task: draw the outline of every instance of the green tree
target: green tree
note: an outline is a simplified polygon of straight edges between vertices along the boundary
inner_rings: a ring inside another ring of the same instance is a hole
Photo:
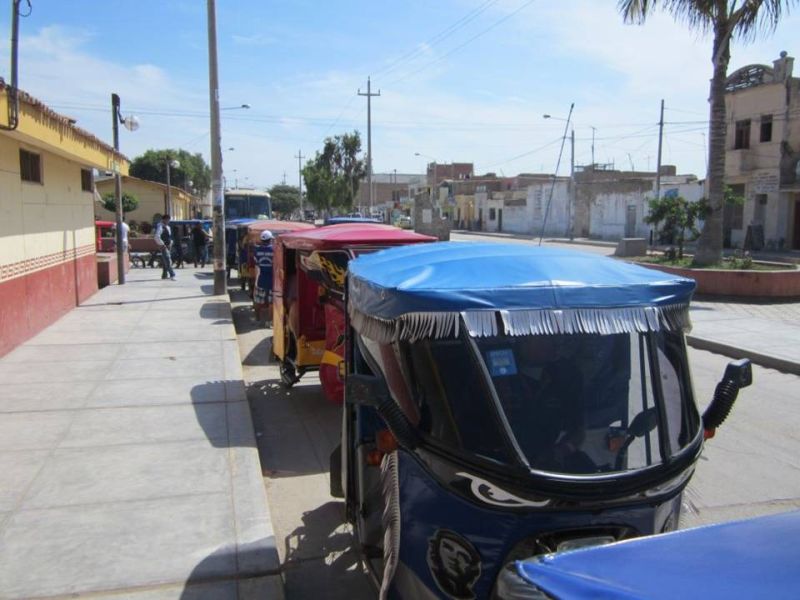
[[[711,79],[709,97],[710,110],[709,137],[708,183],[710,212],[703,228],[694,262],[700,266],[706,266],[720,262],[722,256],[725,155],[725,145],[727,130],[725,99],[725,88],[730,57],[730,44],[732,39],[737,38],[747,41],[754,39],[759,33],[773,32],[783,13],[795,4],[797,0],[618,0],[618,7],[626,22],[641,24],[655,10],[660,7],[693,30],[713,34],[712,57],[713,74]],[[658,48],[654,46],[653,51],[658,52]]]
[[[300,195],[298,187],[280,184],[275,184],[269,191],[271,198],[272,207],[273,211],[278,213],[282,216],[289,216],[299,208],[300,200]]]
[[[313,159],[308,161],[302,172],[306,187],[308,200],[317,210],[329,215],[334,208],[351,208],[359,187],[359,183],[366,173],[364,160],[357,157],[362,148],[359,132],[355,131],[351,134],[345,134],[326,139],[322,152],[318,151]]]
[[[192,154],[182,149],[166,149],[156,150],[152,149],[133,159],[130,168],[130,174],[135,177],[166,184],[166,165],[168,160],[179,160],[180,167],[170,167],[170,182],[173,186],[187,190],[200,196],[206,195],[210,188],[211,173],[209,167],[200,153]]]
[[[687,230],[689,234],[688,240],[692,241],[700,235],[696,222],[706,218],[709,213],[708,201],[704,198],[696,202],[689,202],[680,196],[670,195],[657,199],[649,199],[649,215],[643,219],[645,223],[654,225],[659,232],[659,239],[668,239],[670,244],[678,244],[678,258],[682,260],[684,245],[687,238]]]
[[[122,192],[122,200],[123,214],[126,214],[135,211],[139,204],[138,198],[134,195],[127,192]],[[114,193],[108,193],[102,196],[103,207],[108,211],[116,213],[116,199]]]

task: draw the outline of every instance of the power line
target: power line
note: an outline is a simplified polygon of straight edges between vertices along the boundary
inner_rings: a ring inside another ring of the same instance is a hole
[[[448,52],[417,69],[389,82],[387,85],[391,86],[409,77],[418,73],[443,60],[457,51],[465,47],[477,39],[513,17],[535,1],[536,0],[528,0],[514,11],[498,20],[488,27],[459,45],[453,48]]]
[[[427,41],[417,45],[417,47],[396,59],[389,62],[389,64],[378,70],[373,72],[373,75],[380,74],[385,74],[396,70],[401,63],[408,62],[412,59],[424,53],[425,49],[436,45],[449,37],[459,29],[463,27],[472,21],[498,1],[499,0],[487,0],[475,9],[474,9],[448,27],[438,33]]]

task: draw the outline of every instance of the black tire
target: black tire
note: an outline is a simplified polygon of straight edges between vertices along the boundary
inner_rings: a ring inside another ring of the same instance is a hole
[[[341,479],[342,464],[341,457],[341,443],[331,452],[329,463],[330,493],[333,498],[344,498],[344,491]]]
[[[280,362],[279,368],[281,381],[282,385],[287,388],[291,388],[299,379],[293,366],[285,360]]]

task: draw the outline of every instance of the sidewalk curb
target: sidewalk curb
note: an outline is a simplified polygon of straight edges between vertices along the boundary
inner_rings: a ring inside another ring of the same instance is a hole
[[[232,465],[233,500],[237,533],[237,561],[240,577],[265,579],[270,599],[281,600],[285,598],[282,568],[276,544],[270,506],[263,482],[261,465],[249,403],[247,399],[241,359],[233,317],[230,295],[226,294],[217,297],[223,300],[230,323],[232,351],[236,358],[233,364],[225,366],[227,379],[239,384],[238,389],[229,395],[226,389],[226,411],[229,429],[229,459]],[[240,597],[265,597],[246,594]]]
[[[737,359],[748,358],[754,363],[764,367],[774,369],[786,373],[800,376],[800,364],[790,360],[779,358],[761,353],[699,337],[687,335],[686,340],[688,345],[701,350],[705,350]]]
[[[534,240],[538,239],[538,235],[532,234],[504,232],[494,232],[454,229],[450,232],[462,235],[466,235],[492,237],[500,239],[508,238],[511,239]],[[576,238],[572,240],[565,238],[557,238],[550,237],[542,239],[544,242],[602,247],[617,248],[617,242],[601,240],[596,240],[584,238]]]

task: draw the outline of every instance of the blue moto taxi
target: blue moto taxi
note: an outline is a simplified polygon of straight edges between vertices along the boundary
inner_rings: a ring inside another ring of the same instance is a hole
[[[800,587],[800,546],[795,542],[800,534],[800,510],[782,514],[712,525],[591,548],[538,557],[512,563],[499,576],[495,596],[504,600],[599,599],[633,599],[666,600],[683,599],[722,600],[762,598],[797,598]]]
[[[501,568],[512,560],[673,530],[678,522],[683,490],[690,478],[704,442],[729,413],[740,387],[750,384],[749,361],[731,362],[708,410],[701,418],[694,399],[684,338],[689,322],[689,304],[695,285],[692,280],[581,252],[517,244],[437,243],[391,249],[358,257],[350,263],[346,299],[345,399],[341,447],[331,455],[331,492],[344,497],[347,517],[354,525],[360,547],[385,598],[490,598]]]

